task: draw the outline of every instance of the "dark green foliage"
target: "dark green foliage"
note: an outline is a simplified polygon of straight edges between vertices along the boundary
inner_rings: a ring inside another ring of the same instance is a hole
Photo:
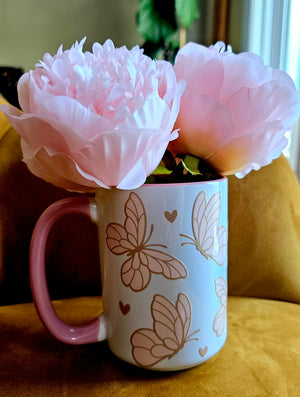
[[[139,5],[139,10],[137,16],[137,24],[139,32],[145,41],[143,45],[144,53],[154,59],[158,57],[159,52],[163,51],[163,58],[173,63],[176,54],[179,48],[179,40],[178,38],[179,24],[185,28],[191,27],[194,21],[199,17],[198,5],[198,0],[140,0]]]
[[[146,183],[181,183],[205,181],[213,180],[221,178],[204,160],[188,155],[177,155],[175,158],[167,149],[160,164],[156,170],[147,178]],[[188,167],[192,165],[192,167]]]

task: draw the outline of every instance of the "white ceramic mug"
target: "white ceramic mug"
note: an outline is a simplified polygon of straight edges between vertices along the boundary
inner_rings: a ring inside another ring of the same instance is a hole
[[[80,344],[106,340],[112,352],[122,359],[135,365],[156,370],[179,370],[203,363],[220,350],[226,340],[227,324],[227,178],[212,181],[194,183],[145,185],[133,191],[99,189],[93,199],[75,198],[58,201],[48,208],[39,219],[33,234],[30,258],[30,272],[33,297],[39,314],[45,325],[55,337],[67,343]],[[98,226],[102,290],[104,312],[91,323],[81,326],[71,326],[61,321],[55,313],[48,292],[45,271],[45,249],[49,232],[58,218],[69,213],[82,213],[91,218]]]

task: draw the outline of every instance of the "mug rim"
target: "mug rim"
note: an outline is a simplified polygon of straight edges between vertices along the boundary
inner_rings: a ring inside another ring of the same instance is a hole
[[[228,180],[229,179],[225,176],[220,176],[219,178],[215,179],[208,180],[204,181],[190,182],[183,182],[159,183],[152,183],[146,184],[146,183],[137,188],[136,189],[140,188],[141,187],[160,187],[175,186],[173,187],[180,186],[191,186],[207,184],[219,182],[224,182]],[[131,189],[134,190],[136,190],[135,189]]]

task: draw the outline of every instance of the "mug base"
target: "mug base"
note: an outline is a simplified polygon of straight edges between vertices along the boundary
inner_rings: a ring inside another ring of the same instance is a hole
[[[116,351],[108,344],[111,351],[117,358],[129,364],[142,369],[159,372],[175,372],[187,370],[192,368],[203,364],[219,353],[219,352],[224,346],[226,342],[226,337],[223,342],[216,351],[210,354],[205,354],[205,357],[201,358],[201,353],[199,348],[199,357],[200,357],[199,361],[187,362],[181,364],[177,363],[172,364],[168,358],[164,358],[159,362],[153,365],[148,366],[144,366],[139,364],[132,359],[128,359],[122,356]]]

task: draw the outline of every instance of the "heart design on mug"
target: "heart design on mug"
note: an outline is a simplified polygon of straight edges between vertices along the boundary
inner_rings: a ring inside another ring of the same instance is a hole
[[[206,354],[208,350],[208,346],[205,346],[205,348],[201,348],[200,346],[199,353],[201,356],[202,357],[204,357]]]
[[[128,304],[123,305],[125,304],[121,301],[119,301],[119,306],[122,313],[124,315],[128,314],[128,313],[130,310],[130,305]]]
[[[173,223],[176,219],[178,215],[178,211],[177,210],[173,210],[171,214],[169,211],[165,211],[164,214],[166,219],[171,223]]]

